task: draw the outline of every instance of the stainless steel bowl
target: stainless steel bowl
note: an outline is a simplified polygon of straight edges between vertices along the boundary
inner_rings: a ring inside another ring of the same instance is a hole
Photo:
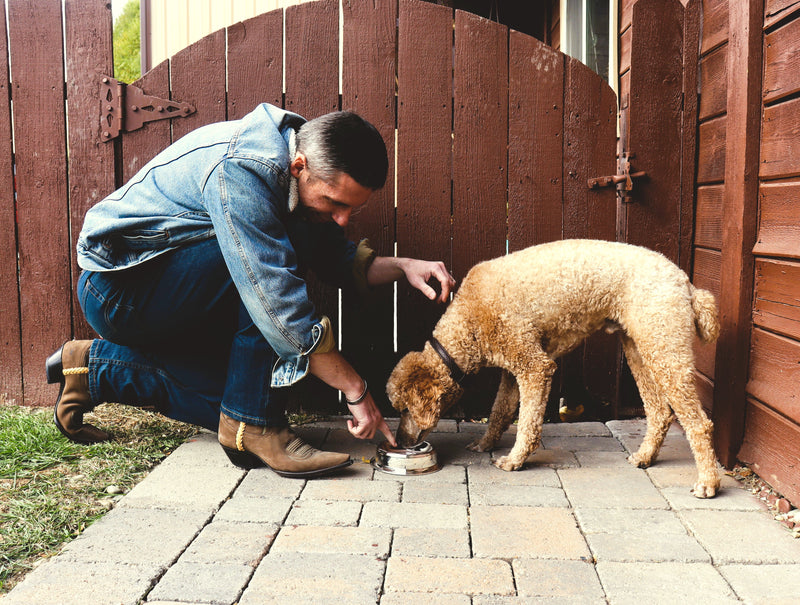
[[[388,442],[384,442],[377,447],[376,455],[371,462],[372,466],[379,471],[396,475],[420,475],[435,472],[441,468],[437,460],[436,452],[428,442],[424,441],[416,445],[408,448],[393,448]]]

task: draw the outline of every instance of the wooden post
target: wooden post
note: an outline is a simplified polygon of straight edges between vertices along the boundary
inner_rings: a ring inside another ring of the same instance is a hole
[[[734,464],[743,438],[751,328],[751,316],[754,269],[753,247],[755,242],[757,223],[759,150],[759,133],[761,112],[763,0],[742,0],[729,3],[729,38],[727,54],[727,97],[725,187],[725,202],[723,209],[720,314],[722,329],[717,346],[713,414],[717,452],[722,464],[728,467]]]

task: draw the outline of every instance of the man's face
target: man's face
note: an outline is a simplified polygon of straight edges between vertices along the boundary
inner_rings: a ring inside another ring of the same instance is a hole
[[[340,172],[332,182],[326,182],[312,175],[302,154],[298,154],[290,167],[291,174],[298,179],[298,192],[300,207],[309,221],[314,222],[334,222],[344,228],[348,223],[352,212],[362,206],[367,200],[373,190],[363,187],[347,174]]]

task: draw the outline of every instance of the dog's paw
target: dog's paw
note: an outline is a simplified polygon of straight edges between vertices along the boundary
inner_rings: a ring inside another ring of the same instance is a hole
[[[503,456],[492,462],[498,468],[505,471],[512,471],[519,470],[524,465],[521,463],[516,463],[511,460],[509,456]]]
[[[716,494],[717,487],[715,486],[704,484],[698,481],[695,485],[692,491],[693,495],[697,498],[704,499],[709,498],[713,498]]]
[[[628,457],[628,462],[634,466],[641,468],[647,468],[651,465],[651,461],[642,457],[636,452]]]
[[[478,440],[470,443],[466,446],[466,449],[476,452],[487,452],[493,450],[493,445],[485,445],[482,440]]]

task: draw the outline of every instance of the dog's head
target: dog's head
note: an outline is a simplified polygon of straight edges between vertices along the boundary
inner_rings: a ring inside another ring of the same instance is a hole
[[[395,409],[402,413],[396,437],[398,444],[402,447],[408,447],[418,444],[437,424],[441,415],[461,397],[463,390],[451,377],[447,368],[427,342],[422,352],[412,352],[403,357],[396,366],[389,377],[386,390],[389,399]]]

